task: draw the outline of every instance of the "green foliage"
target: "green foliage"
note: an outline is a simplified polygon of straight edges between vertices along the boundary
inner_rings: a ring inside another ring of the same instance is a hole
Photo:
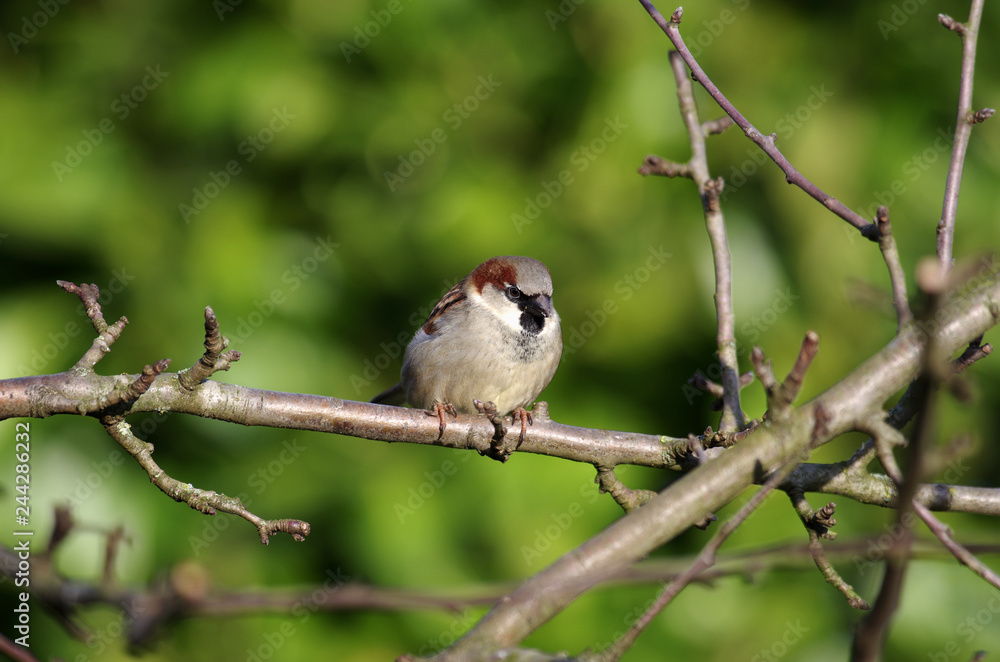
[[[85,317],[55,279],[101,285],[108,319],[126,315],[131,322],[98,371],[132,373],[165,356],[180,370],[201,355],[203,307],[211,304],[241,361],[217,378],[248,386],[366,400],[397,380],[402,347],[443,291],[478,263],[498,253],[532,255],[550,266],[568,350],[545,397],[556,420],[577,425],[682,435],[717,423],[708,398],[683,389],[694,369],[714,375],[714,281],[698,197],[690,182],[640,177],[634,172],[648,152],[683,161],[689,153],[666,57],[670,44],[637,3],[564,2],[198,2],[6,2],[0,10],[6,41],[0,63],[0,274],[0,377],[60,372],[73,364],[93,338]],[[525,578],[621,516],[585,466],[519,454],[504,466],[468,453],[296,432],[248,429],[190,417],[145,415],[131,420],[169,474],[200,487],[247,496],[258,515],[308,519],[314,533],[301,545],[279,535],[264,549],[249,524],[224,515],[204,517],[156,493],[93,420],[33,420],[33,525],[44,539],[55,503],[71,501],[77,521],[128,531],[118,568],[121,583],[138,585],[171,565],[194,559],[220,587],[248,589],[321,584],[330,572],[354,580],[434,592]],[[722,90],[813,182],[867,216],[888,201],[906,273],[933,250],[957,101],[960,41],[938,25],[931,3],[805,3],[714,0],[687,8],[681,33]],[[886,271],[875,247],[799,191],[735,129],[709,141],[712,174],[724,176],[742,369],[758,343],[784,374],[807,328],[819,332],[822,349],[806,379],[803,400],[823,391],[890,339],[894,331]],[[801,574],[763,573],[752,586],[735,579],[687,590],[641,639],[628,660],[693,659],[842,659],[855,613],[809,568]],[[185,622],[145,658],[262,659],[281,634],[276,659],[374,660],[444,647],[480,613],[313,613]],[[955,642],[966,660],[976,648],[998,648],[996,597],[962,568],[943,562],[913,568],[888,657],[915,660]],[[975,130],[966,165],[954,254],[971,260],[1000,243],[1000,131],[996,119]],[[527,642],[536,647],[573,650],[609,642],[654,590],[627,587],[589,595]],[[723,551],[805,540],[791,509],[775,495]],[[989,430],[1000,407],[995,362],[987,360],[972,371],[983,387],[976,407],[948,406],[940,439],[962,429]],[[980,38],[976,106],[997,106],[1000,14],[988,5]],[[85,660],[123,658],[120,633],[99,653],[38,618],[38,655]],[[81,581],[99,577],[103,542],[98,533],[77,532],[58,557],[62,569]],[[842,535],[885,534],[893,513],[843,503]],[[983,443],[959,482],[997,485],[997,445]],[[841,569],[867,598],[877,591],[878,566],[863,563]],[[658,489],[674,477],[628,468],[621,473],[631,486]],[[695,530],[670,544],[663,554],[693,554],[710,535]],[[955,517],[964,540],[983,536],[996,522]],[[839,461],[857,445],[854,438],[824,447],[813,459]],[[86,621],[101,632],[118,632],[119,615],[88,611]],[[763,413],[759,386],[743,392],[748,415]],[[961,624],[985,610],[992,623],[967,636]],[[0,483],[9,495],[12,459],[3,456]],[[943,9],[964,20],[967,3],[949,2]],[[699,89],[703,118],[720,113]],[[14,438],[7,422],[0,448]]]

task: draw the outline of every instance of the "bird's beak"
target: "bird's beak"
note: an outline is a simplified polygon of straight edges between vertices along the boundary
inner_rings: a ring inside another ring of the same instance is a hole
[[[553,310],[551,297],[547,295],[542,294],[535,297],[527,307],[530,311],[532,313],[545,318],[551,317]]]

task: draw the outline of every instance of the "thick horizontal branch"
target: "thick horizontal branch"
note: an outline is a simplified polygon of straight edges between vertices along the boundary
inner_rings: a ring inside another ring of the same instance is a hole
[[[177,382],[177,373],[165,373],[130,407],[129,414],[157,411],[189,414],[237,424],[333,433],[378,441],[426,444],[486,452],[495,430],[482,416],[462,415],[449,422],[443,437],[438,438],[438,420],[418,410],[338,399],[331,397],[262,390],[205,380],[194,393],[184,390]],[[558,423],[537,415],[518,451],[604,466],[633,465],[672,470],[685,470],[695,467],[688,439],[577,427]],[[136,381],[137,375],[83,376],[71,371],[59,374],[0,380],[0,420],[70,414],[96,415],[101,411],[95,393],[112,392]],[[880,474],[844,474],[845,463],[823,464],[802,463],[795,469],[782,489],[793,486],[805,492],[819,492],[847,497],[862,503],[892,508],[896,505],[896,487],[888,477]],[[931,484],[921,486],[916,499],[932,510],[1000,515],[1000,489]],[[722,454],[722,448],[709,448],[706,452],[710,459]],[[520,433],[517,427],[509,437]]]
[[[801,463],[791,474],[782,488],[786,490],[793,485],[805,492],[816,492],[847,497],[862,503],[896,509],[898,502],[898,488],[892,479],[884,474],[863,472],[853,473],[849,470],[847,462],[830,464]],[[931,510],[973,513],[1000,517],[1000,489],[949,484],[930,483],[920,485],[914,497],[916,501]]]
[[[163,373],[129,409],[128,414],[154,411],[190,414],[238,424],[325,432],[388,442],[408,442],[487,452],[496,429],[482,416],[462,415],[450,421],[440,438],[437,419],[420,410],[344,400],[332,397],[261,390],[207,380],[191,393],[180,385],[177,373]],[[611,467],[625,463],[675,470],[685,467],[690,451],[688,439],[569,426],[551,421],[537,403],[534,425],[530,426],[517,452],[533,453]],[[40,418],[59,414],[100,415],[105,398],[101,396],[125,388],[138,378],[133,375],[104,376],[70,371],[59,374],[0,380],[0,420],[18,417]],[[507,435],[515,443],[520,432],[519,426]]]

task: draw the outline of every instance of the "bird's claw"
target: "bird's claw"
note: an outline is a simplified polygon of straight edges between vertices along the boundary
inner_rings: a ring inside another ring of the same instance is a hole
[[[519,407],[512,412],[512,420],[519,418],[521,423],[521,429],[517,445],[518,447],[523,443],[525,434],[528,426],[533,424],[533,418],[532,413],[521,407]]]
[[[503,418],[492,401],[484,402],[475,399],[473,403],[478,412],[484,415],[491,423],[494,427],[495,431],[494,435],[491,440],[491,445],[490,450],[486,454],[495,459],[501,462],[506,462],[510,455],[517,447],[509,448],[505,439],[507,431]]]
[[[435,402],[432,408],[424,413],[428,415],[437,417],[439,421],[439,429],[438,440],[442,439],[447,423],[445,413],[457,418],[457,412],[453,404],[447,403]]]

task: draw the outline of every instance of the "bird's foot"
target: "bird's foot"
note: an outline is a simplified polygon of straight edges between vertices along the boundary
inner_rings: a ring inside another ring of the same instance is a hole
[[[520,418],[521,428],[517,446],[518,447],[523,443],[525,434],[528,426],[533,424],[533,418],[532,413],[521,407],[517,407],[512,413],[512,421]]]
[[[439,419],[439,431],[438,440],[442,439],[447,423],[445,415],[448,413],[453,417],[457,417],[457,412],[453,404],[447,403],[435,402],[430,410],[425,411],[426,415],[435,416]]]
[[[501,462],[506,462],[510,455],[516,448],[509,447],[505,440],[507,432],[503,417],[499,412],[493,402],[483,402],[479,400],[474,400],[473,403],[478,412],[484,415],[494,425],[495,433],[491,440],[490,449],[485,454],[492,458]]]

